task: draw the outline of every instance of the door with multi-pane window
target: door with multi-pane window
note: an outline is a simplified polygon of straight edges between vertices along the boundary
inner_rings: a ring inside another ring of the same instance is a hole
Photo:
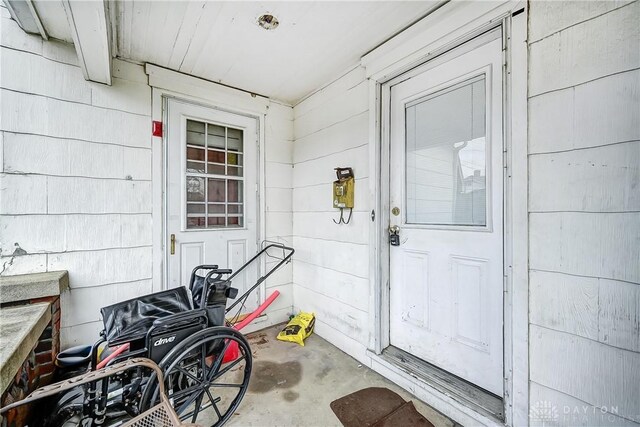
[[[458,55],[450,54],[424,71],[391,86],[390,105],[390,226],[400,231],[399,245],[390,247],[390,344],[499,396],[503,396],[503,153],[502,130],[502,42],[498,33],[485,44]]]
[[[257,217],[258,211],[257,202],[258,136],[256,119],[241,115],[171,99],[168,104],[166,176],[167,248],[167,286],[171,288],[188,284],[190,274],[195,266],[203,264],[216,264],[223,268],[237,269],[257,251]],[[250,270],[235,278],[233,285],[242,292],[249,286],[256,272]],[[257,306],[257,298],[254,292],[247,302],[247,309]]]

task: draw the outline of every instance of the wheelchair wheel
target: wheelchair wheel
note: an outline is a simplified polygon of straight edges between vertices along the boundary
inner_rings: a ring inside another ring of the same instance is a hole
[[[159,364],[164,373],[167,396],[178,414],[183,421],[216,427],[224,424],[234,412],[240,403],[248,387],[252,366],[252,354],[248,343],[242,334],[234,329],[226,327],[211,327],[198,332],[181,342],[167,354]],[[141,401],[141,410],[146,410],[158,402],[158,388],[155,377],[152,377],[145,388]],[[232,361],[225,357],[225,351],[236,346],[238,347],[237,357]]]

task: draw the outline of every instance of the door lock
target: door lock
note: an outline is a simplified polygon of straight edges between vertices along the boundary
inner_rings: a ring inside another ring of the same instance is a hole
[[[389,227],[389,241],[391,246],[399,246],[400,244],[400,238],[399,234],[400,230],[399,226],[395,225]]]
[[[171,234],[170,239],[170,254],[173,255],[175,254],[175,243],[176,239],[175,238],[175,234]]]

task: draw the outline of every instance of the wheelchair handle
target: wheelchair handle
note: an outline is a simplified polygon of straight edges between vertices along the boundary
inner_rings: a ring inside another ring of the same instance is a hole
[[[192,271],[189,285],[189,289],[192,289],[193,285],[193,282],[195,278],[195,273],[199,270],[216,270],[220,267],[217,265],[210,265],[206,264],[204,265],[200,265],[195,267]]]

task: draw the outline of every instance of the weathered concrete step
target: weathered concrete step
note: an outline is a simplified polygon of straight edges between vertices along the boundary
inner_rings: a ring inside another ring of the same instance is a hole
[[[67,271],[56,271],[52,272],[37,273],[0,277],[0,304],[4,304],[41,298],[59,295],[69,288],[69,281]]]

